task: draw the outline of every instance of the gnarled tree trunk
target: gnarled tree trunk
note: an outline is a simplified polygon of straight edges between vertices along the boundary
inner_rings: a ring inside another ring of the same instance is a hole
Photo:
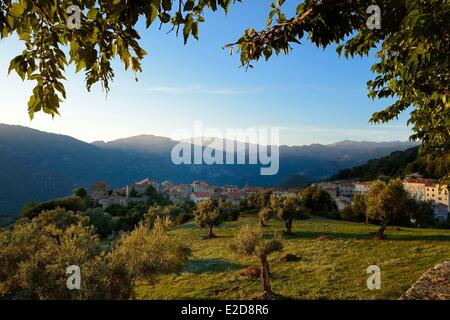
[[[292,235],[292,220],[289,220],[285,222],[286,232],[288,235]]]
[[[385,239],[384,232],[387,226],[387,223],[383,222],[375,235],[375,238],[380,240]]]
[[[261,281],[261,287],[263,295],[271,294],[272,292],[270,284],[269,273],[269,266],[266,255],[261,255],[260,257],[261,267],[261,271],[260,275]]]
[[[213,225],[208,225],[208,238],[213,238],[214,236],[213,229]]]

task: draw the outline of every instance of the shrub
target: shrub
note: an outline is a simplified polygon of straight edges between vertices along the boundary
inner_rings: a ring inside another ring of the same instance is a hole
[[[157,274],[179,272],[191,254],[191,250],[183,240],[173,237],[167,233],[167,220],[158,219],[151,232],[142,223],[132,232],[121,236],[113,250],[105,254],[99,254],[99,245],[98,236],[94,234],[92,226],[85,226],[80,223],[63,229],[59,228],[53,224],[44,224],[40,217],[29,222],[25,220],[16,224],[10,229],[0,232],[0,299],[109,299],[130,299],[133,295],[134,284],[138,278],[152,282]],[[82,290],[68,290],[66,284],[68,277],[66,273],[67,267],[72,264],[79,266],[82,271]]]
[[[19,218],[23,218],[31,220],[39,215],[43,211],[54,210],[58,208],[64,209],[68,211],[73,211],[75,212],[80,211],[84,211],[86,208],[86,204],[85,200],[77,196],[70,196],[63,198],[59,199],[41,203],[31,203],[26,205],[21,211]]]
[[[90,222],[94,227],[96,232],[101,238],[105,238],[112,234],[116,229],[116,224],[113,218],[110,214],[104,212],[99,208],[94,209],[90,209],[82,214],[90,218]]]
[[[356,210],[352,207],[354,206],[348,206],[346,207],[340,211],[340,216],[344,221],[357,222],[362,222],[365,220],[365,216],[355,211]]]
[[[83,188],[79,188],[75,190],[74,195],[80,197],[80,198],[84,198],[88,195],[87,191]]]
[[[134,282],[137,278],[149,281],[153,281],[156,274],[161,273],[166,273],[179,272],[192,253],[191,249],[182,239],[171,236],[167,232],[168,228],[171,223],[169,218],[162,219],[158,217],[150,231],[145,224],[141,223],[132,232],[122,235],[118,241],[118,245],[111,253],[111,257],[125,265]]]
[[[71,211],[67,211],[65,208],[58,208],[51,210],[42,211],[39,216],[32,220],[37,220],[39,224],[45,226],[52,225],[59,229],[65,230],[71,226],[81,224],[79,225],[87,226],[89,223],[89,218],[80,214],[81,213]]]
[[[176,220],[176,225],[180,225],[185,223],[189,221],[189,220],[193,218],[194,217],[190,214],[183,212],[177,216],[175,222]]]
[[[126,215],[128,211],[127,208],[119,204],[112,204],[106,208],[105,211],[113,216],[124,216]]]
[[[332,198],[330,194],[326,191],[316,186],[310,186],[304,190],[301,194],[301,198],[305,207],[307,208],[308,212],[312,214],[334,219],[338,219],[340,218],[335,201]]]
[[[410,207],[410,218],[415,219],[415,224],[421,227],[428,227],[435,226],[436,220],[434,217],[433,202],[429,201],[419,201],[414,199],[410,199],[411,202]]]
[[[229,208],[227,209],[226,209],[224,214],[226,222],[227,221],[237,221],[239,217],[240,213],[240,212],[238,209],[234,208]]]

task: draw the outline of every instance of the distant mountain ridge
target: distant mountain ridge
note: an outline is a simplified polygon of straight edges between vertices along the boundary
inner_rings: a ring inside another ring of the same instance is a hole
[[[89,187],[94,182],[101,180],[107,181],[111,187],[118,187],[146,177],[160,181],[170,180],[176,183],[188,183],[194,180],[206,180],[214,184],[234,184],[242,186],[248,183],[253,186],[279,186],[290,177],[301,174],[311,181],[328,177],[343,169],[362,164],[370,159],[382,157],[393,151],[407,149],[415,144],[408,142],[388,142],[384,143],[362,142],[345,142],[328,145],[293,146],[280,146],[280,169],[278,174],[273,176],[260,176],[260,165],[176,165],[171,162],[170,153],[172,149],[178,142],[168,138],[149,135],[143,135],[106,142],[85,143],[69,136],[48,133],[20,126],[0,124],[0,213],[16,213],[26,203],[32,201],[42,201],[70,194],[75,187],[82,186]]]

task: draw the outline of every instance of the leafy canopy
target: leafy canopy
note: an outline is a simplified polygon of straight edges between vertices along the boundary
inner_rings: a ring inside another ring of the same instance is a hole
[[[100,253],[100,242],[92,226],[83,225],[85,216],[77,220],[65,219],[60,215],[61,209],[53,212],[46,212],[30,221],[26,220],[16,223],[13,227],[0,231],[0,298],[17,299],[128,299],[133,297],[133,289],[137,280],[155,281],[156,276],[161,273],[179,272],[192,253],[185,241],[171,236],[167,233],[170,220],[157,218],[151,231],[141,222],[132,232],[122,234],[112,249]],[[66,285],[67,276],[66,271],[69,265],[78,265],[81,271],[81,290],[69,290]],[[67,214],[73,218],[73,213]]]
[[[206,227],[217,226],[221,224],[224,220],[222,212],[219,208],[217,201],[207,199],[209,200],[204,200],[198,203],[193,211],[197,224],[202,228]]]
[[[396,179],[386,183],[378,180],[371,183],[369,191],[366,196],[366,214],[371,219],[380,221],[384,225],[390,224],[403,217],[408,215],[410,206],[410,198],[408,194],[404,189],[401,180]]]
[[[110,1],[102,0],[0,0],[0,39],[7,38],[15,34],[25,43],[25,49],[10,62],[9,73],[13,70],[23,79],[35,81],[36,85],[28,103],[28,109],[31,119],[36,112],[43,111],[53,116],[59,113],[60,102],[67,97],[62,80],[65,80],[64,71],[69,64],[75,65],[77,73],[83,70],[88,91],[98,81],[107,92],[114,73],[111,65],[112,59],[119,58],[126,70],[130,69],[135,73],[142,71],[141,62],[147,52],[139,45],[140,36],[136,29],[136,24],[140,18],[145,20],[146,27],[168,25],[169,31],[182,32],[185,44],[190,36],[198,39],[199,31],[199,23],[204,22],[204,10],[216,11],[220,7],[227,11],[232,0],[135,0],[131,1],[119,0]],[[67,28],[67,21],[71,21],[74,13],[67,9],[74,4],[80,8],[80,28]]]
[[[232,251],[244,255],[254,255],[260,257],[266,257],[274,252],[281,251],[283,247],[282,243],[280,239],[276,237],[270,240],[265,240],[264,237],[263,232],[260,226],[244,225],[234,241],[231,246]]]
[[[384,123],[398,117],[400,113],[413,106],[408,123],[415,132],[410,138],[422,141],[425,149],[448,150],[450,143],[450,76],[449,72],[450,32],[449,24],[450,16],[450,1],[444,0],[304,0],[297,6],[295,16],[288,18],[283,11],[284,0],[278,0],[272,4],[265,30],[248,29],[236,43],[228,45],[232,52],[236,46],[243,66],[250,67],[251,63],[261,58],[270,59],[273,53],[289,53],[292,44],[299,44],[302,39],[306,38],[318,47],[326,47],[332,44],[337,44],[337,54],[348,57],[369,55],[375,49],[377,61],[371,69],[376,75],[374,79],[368,82],[369,98],[390,98],[395,101],[384,110],[374,113],[370,121],[374,123]],[[378,5],[381,13],[381,29],[369,29],[366,23],[371,14],[366,12],[371,5]]]

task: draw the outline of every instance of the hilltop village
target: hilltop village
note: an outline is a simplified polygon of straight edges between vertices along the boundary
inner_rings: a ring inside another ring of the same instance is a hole
[[[292,195],[299,195],[303,189],[297,188],[287,189],[275,188],[251,187],[247,185],[242,188],[232,185],[216,186],[200,180],[194,181],[190,184],[174,184],[170,181],[158,182],[147,178],[117,189],[110,189],[105,182],[99,182],[93,185],[88,194],[104,209],[114,204],[126,206],[132,203],[146,202],[148,189],[150,188],[163,195],[174,204],[190,201],[196,204],[202,201],[212,199],[221,199],[228,200],[232,205],[237,206],[251,195],[266,191],[270,191],[274,196],[285,197]],[[442,221],[448,219],[449,213],[449,197],[448,186],[437,184],[434,180],[424,178],[417,174],[413,174],[403,178],[403,187],[414,199],[422,201],[431,201],[434,205],[435,218]],[[371,181],[338,180],[321,182],[314,184],[329,193],[335,202],[339,211],[351,205],[354,194],[365,194],[370,190]],[[379,176],[379,180],[389,180],[388,176]]]

